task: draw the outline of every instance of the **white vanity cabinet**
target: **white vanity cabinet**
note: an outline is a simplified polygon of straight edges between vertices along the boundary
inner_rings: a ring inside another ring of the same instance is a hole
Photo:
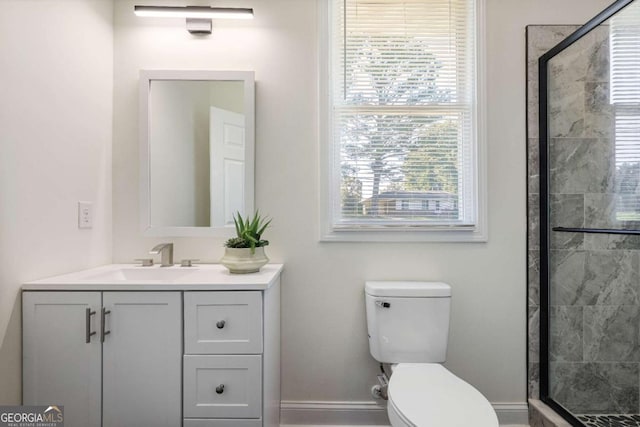
[[[139,270],[141,274],[132,274],[137,267],[113,265],[23,284],[23,405],[64,405],[66,427],[279,427],[280,399],[280,265],[266,265],[259,274],[231,275],[220,265],[197,266],[186,273],[177,266],[159,270]]]
[[[28,405],[65,405],[65,425],[79,427],[158,426],[175,427],[181,423],[180,395],[182,344],[181,317],[181,296],[179,292],[82,292],[30,291],[23,294],[23,404]]]
[[[280,300],[279,277],[275,284],[265,291],[184,292],[184,320],[185,346],[183,382],[183,393],[184,427],[279,427],[280,395],[280,322],[279,308]]]
[[[235,425],[240,422],[248,426],[261,425],[262,409],[263,304],[261,291],[241,292],[184,292],[185,329],[184,384],[184,405],[185,427]]]

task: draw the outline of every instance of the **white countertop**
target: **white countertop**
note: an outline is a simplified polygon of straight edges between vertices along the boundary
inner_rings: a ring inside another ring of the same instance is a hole
[[[196,264],[192,267],[181,267],[177,265],[170,267],[161,267],[157,265],[149,267],[143,267],[138,264],[112,264],[99,267],[24,283],[21,289],[29,291],[59,290],[76,291],[128,291],[139,291],[143,290],[154,291],[175,291],[200,290],[204,291],[219,290],[266,290],[274,284],[283,268],[283,264],[266,264],[258,273],[240,274],[231,274],[222,264]]]

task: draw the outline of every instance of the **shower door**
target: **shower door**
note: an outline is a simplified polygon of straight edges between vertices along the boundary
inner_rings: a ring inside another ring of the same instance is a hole
[[[540,128],[541,322],[540,386],[542,399],[574,425],[640,425],[640,276],[640,0],[620,0],[540,58]]]

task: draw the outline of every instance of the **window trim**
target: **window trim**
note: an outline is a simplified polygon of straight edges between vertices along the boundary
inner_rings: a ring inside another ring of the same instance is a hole
[[[332,195],[335,178],[331,172],[337,154],[333,142],[333,133],[330,73],[332,31],[331,14],[332,0],[317,0],[318,26],[318,87],[319,109],[318,125],[320,186],[319,207],[320,241],[327,242],[488,242],[487,196],[486,93],[486,79],[485,0],[476,0],[476,42],[477,46],[476,65],[477,80],[476,91],[476,112],[473,123],[476,134],[476,143],[473,148],[476,199],[477,225],[464,227],[449,225],[424,226],[406,225],[398,227],[384,227],[373,229],[366,227],[346,229],[334,226],[332,204],[336,202]]]

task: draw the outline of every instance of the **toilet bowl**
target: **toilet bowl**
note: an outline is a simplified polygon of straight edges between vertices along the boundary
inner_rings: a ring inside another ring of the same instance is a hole
[[[395,366],[389,382],[387,411],[392,427],[498,427],[498,420],[493,408],[486,398],[475,388],[452,373],[439,363],[401,363]]]

